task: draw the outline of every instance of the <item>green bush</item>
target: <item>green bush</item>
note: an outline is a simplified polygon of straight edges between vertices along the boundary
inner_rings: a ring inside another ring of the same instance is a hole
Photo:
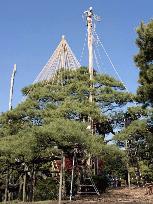
[[[54,179],[50,177],[45,179],[42,178],[38,178],[35,189],[34,194],[34,199],[35,201],[44,200],[49,200],[56,199],[58,196],[58,186],[57,181],[53,180]]]

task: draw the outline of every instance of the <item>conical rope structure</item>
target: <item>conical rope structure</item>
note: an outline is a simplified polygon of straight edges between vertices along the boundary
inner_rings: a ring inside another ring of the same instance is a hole
[[[43,81],[47,81],[53,79],[53,78],[59,70],[63,69],[68,70],[75,70],[81,67],[80,63],[79,62],[76,58],[70,47],[67,42],[64,36],[63,35],[61,41],[51,57],[50,58],[47,63],[37,77],[34,82],[35,83],[37,83]]]

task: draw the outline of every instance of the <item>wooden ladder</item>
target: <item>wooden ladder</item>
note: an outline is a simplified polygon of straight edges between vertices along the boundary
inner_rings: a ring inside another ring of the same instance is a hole
[[[82,180],[84,180],[79,186],[79,191],[77,193],[82,195],[89,194],[95,194],[100,195],[100,194],[91,176],[85,178]]]

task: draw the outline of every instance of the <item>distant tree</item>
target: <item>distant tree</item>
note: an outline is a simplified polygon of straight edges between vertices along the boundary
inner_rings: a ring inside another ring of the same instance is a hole
[[[136,64],[139,69],[139,79],[138,81],[140,84],[137,91],[138,96],[138,100],[146,105],[151,105],[153,106],[153,64],[153,20],[150,21],[150,22],[146,24],[142,23],[141,24],[137,29],[137,33],[138,35],[136,41],[136,43],[138,47],[139,48],[138,53],[135,57],[134,60]]]
[[[114,138],[118,142],[116,143],[125,147],[126,155],[130,167],[134,169],[136,176],[140,182],[140,176],[150,175],[151,179],[153,179],[151,172],[152,164],[153,162],[152,157],[153,145],[152,147],[153,137],[153,131],[152,127],[153,123],[152,116],[152,110],[151,106],[153,106],[153,48],[153,20],[146,24],[141,23],[137,30],[137,35],[136,43],[139,49],[137,55],[135,55],[134,60],[139,70],[139,79],[138,81],[140,85],[137,90],[136,100],[139,102],[138,106],[130,107],[127,111],[125,115],[125,128],[120,131]]]
[[[128,160],[130,167],[133,167],[135,170],[135,175],[138,179],[140,183],[140,179],[141,175],[142,177],[146,176],[148,170],[149,175],[150,173],[153,163],[153,137],[152,126],[149,125],[147,120],[143,119],[144,120],[136,120],[131,122],[128,127],[127,127],[117,135],[116,134],[115,139],[123,142],[126,143],[126,147],[125,152],[126,150],[126,156]],[[145,172],[143,169],[143,164],[145,167]],[[149,178],[153,181],[153,177]],[[153,176],[153,174],[151,175],[152,176]],[[147,169],[146,167],[147,165]]]

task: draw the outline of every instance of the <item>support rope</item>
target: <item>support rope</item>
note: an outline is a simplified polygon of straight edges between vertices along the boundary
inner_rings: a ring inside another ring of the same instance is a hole
[[[94,33],[96,36],[98,41],[101,46],[109,61],[115,72],[119,79],[123,84],[125,88],[127,91],[128,93],[129,91],[122,79],[119,74],[117,70],[110,57],[104,46],[97,33],[96,32],[95,30]]]
[[[83,46],[80,58],[79,63],[80,61],[80,65],[81,64],[84,52],[86,43],[87,41],[87,31],[86,33]]]
[[[99,72],[100,72],[100,67],[98,59],[96,53],[95,49],[94,52],[94,56],[97,67]]]
[[[103,65],[104,65],[102,62],[102,58],[99,51],[98,46],[99,45],[95,45],[95,48],[96,50],[101,63],[101,67],[103,67],[102,70],[104,73],[105,75],[106,73],[106,71]]]

